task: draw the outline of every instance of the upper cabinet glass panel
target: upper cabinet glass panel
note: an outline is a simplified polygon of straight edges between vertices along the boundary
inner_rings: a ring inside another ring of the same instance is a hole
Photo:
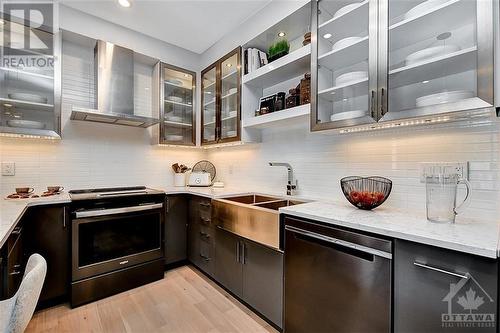
[[[0,35],[9,38],[1,38],[2,44],[0,48],[0,132],[41,136],[58,137],[60,133],[59,101],[60,95],[60,72],[58,68],[60,61],[54,55],[60,48],[60,43],[52,33],[34,29],[39,43],[36,48],[32,45],[25,45],[25,38],[30,29],[21,24],[5,20],[4,24],[0,25]]]
[[[221,63],[221,139],[234,138],[238,136],[238,126],[239,122],[238,119],[240,99],[239,96],[239,75],[238,70],[239,64],[238,57],[238,53],[234,53]]]
[[[492,2],[488,0],[433,0],[429,1],[413,0],[408,1],[388,0],[388,56],[382,61],[387,61],[387,78],[388,96],[381,90],[383,120],[421,116],[491,106],[493,102],[493,53]],[[381,17],[387,14],[383,12]]]
[[[177,68],[169,65],[162,64],[162,68],[164,104],[163,118],[161,136],[162,143],[185,145],[195,145],[194,99],[195,73]]]
[[[313,0],[313,34],[317,34],[313,41],[312,49],[313,59],[313,81],[317,86],[317,99],[313,104],[312,130],[341,127],[374,122],[372,111],[375,102],[376,88],[376,34],[370,36],[370,24],[376,24],[376,5],[367,0],[363,1],[355,1],[322,0],[317,2]]]
[[[202,143],[209,143],[217,141],[216,135],[217,133],[217,92],[216,65],[208,69],[202,73]]]

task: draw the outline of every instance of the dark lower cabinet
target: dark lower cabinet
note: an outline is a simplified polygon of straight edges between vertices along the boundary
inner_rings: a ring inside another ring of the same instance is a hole
[[[7,243],[6,285],[6,298],[12,297],[16,292],[21,284],[25,266],[25,262],[23,254],[24,247],[24,237],[25,233],[21,224],[16,226],[9,237]]]
[[[38,253],[44,257],[47,263],[47,273],[38,304],[42,307],[66,300],[69,294],[70,276],[70,228],[68,210],[66,206],[57,205],[55,206],[47,206],[33,207],[29,208],[24,225],[25,255],[27,259],[32,253]]]
[[[497,260],[480,257],[443,249],[400,240],[396,240],[394,254],[394,332],[496,332],[498,280],[498,271]]]
[[[188,214],[188,198],[183,195],[168,195],[166,201],[166,211],[165,234],[165,264],[169,265],[184,261],[187,259],[187,236]]]
[[[220,228],[216,228],[215,241],[215,279],[221,284],[277,326],[282,328],[283,288],[283,253],[245,239]]]
[[[200,197],[190,197],[189,204],[188,241],[188,260],[208,275],[213,276],[214,270],[214,228],[211,221],[211,199]]]

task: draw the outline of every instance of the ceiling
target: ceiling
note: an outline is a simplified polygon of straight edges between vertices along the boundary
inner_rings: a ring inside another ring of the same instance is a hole
[[[103,19],[199,54],[203,52],[228,33],[268,4],[272,0],[162,0],[132,0],[132,6],[128,8],[121,7],[116,0],[62,0],[61,2],[68,6]]]

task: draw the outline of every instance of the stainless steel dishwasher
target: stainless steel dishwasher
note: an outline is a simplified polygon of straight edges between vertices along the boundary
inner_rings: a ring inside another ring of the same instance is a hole
[[[284,283],[284,333],[303,332],[313,333],[327,332],[391,332],[391,277],[392,241],[365,235],[298,219],[285,216],[284,248],[285,252]]]

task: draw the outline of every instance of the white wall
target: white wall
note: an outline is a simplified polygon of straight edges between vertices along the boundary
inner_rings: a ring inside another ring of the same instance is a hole
[[[94,69],[88,64],[83,63],[71,48],[64,48],[63,63],[64,68],[63,79],[62,123],[63,141],[52,141],[0,137],[0,161],[16,162],[16,176],[0,177],[0,194],[4,196],[13,192],[15,187],[24,186],[34,186],[37,192],[42,192],[47,185],[62,185],[68,188],[88,188],[101,186],[119,186],[136,185],[165,186],[174,184],[170,165],[176,162],[191,165],[203,156],[202,151],[189,149],[175,149],[151,145],[150,131],[143,129],[94,123],[70,121],[71,104],[84,102],[90,94],[85,92],[85,82],[74,78]],[[81,34],[113,42],[157,58],[174,65],[196,70],[199,62],[199,55],[77,11],[61,5],[61,28]]]

